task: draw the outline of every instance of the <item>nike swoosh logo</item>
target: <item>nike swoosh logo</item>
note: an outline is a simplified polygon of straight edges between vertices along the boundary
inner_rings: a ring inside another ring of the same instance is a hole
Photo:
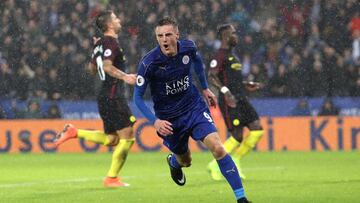
[[[183,184],[185,181],[184,174],[183,174],[181,179],[177,181],[181,184]]]

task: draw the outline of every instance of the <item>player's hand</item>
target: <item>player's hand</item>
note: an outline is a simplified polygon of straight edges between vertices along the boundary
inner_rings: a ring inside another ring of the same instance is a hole
[[[128,84],[134,85],[136,81],[136,74],[126,74],[123,78],[124,82]]]
[[[257,82],[248,81],[244,81],[243,84],[245,84],[246,87],[248,91],[255,91],[261,88],[261,83]]]
[[[102,38],[98,37],[93,37],[93,45],[97,45],[95,44]]]
[[[210,89],[205,89],[204,91],[203,89],[203,94],[205,98],[208,105],[208,106],[216,108],[217,102],[216,96],[214,94]]]
[[[163,120],[157,119],[154,124],[154,126],[156,130],[160,135],[165,136],[172,135],[173,133],[173,128],[171,127],[172,125],[171,123],[165,120]]]
[[[232,108],[235,108],[237,104],[237,101],[233,94],[229,91],[227,91],[224,96],[225,96],[225,99],[226,105]]]

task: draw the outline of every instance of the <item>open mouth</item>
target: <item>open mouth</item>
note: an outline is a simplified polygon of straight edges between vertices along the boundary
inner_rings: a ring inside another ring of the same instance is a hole
[[[169,45],[164,45],[165,50],[168,50],[169,49]]]

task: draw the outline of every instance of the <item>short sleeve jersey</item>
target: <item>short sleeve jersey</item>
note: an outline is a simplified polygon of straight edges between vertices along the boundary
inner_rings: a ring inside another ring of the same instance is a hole
[[[210,67],[209,71],[210,71],[217,74],[221,83],[229,88],[232,94],[236,97],[238,97],[245,96],[244,87],[242,83],[243,78],[242,75],[242,66],[238,57],[233,52],[233,51],[226,49],[219,49],[214,55],[211,60],[210,63]]]
[[[199,102],[204,102],[201,97],[199,92],[193,84],[191,70],[194,60],[197,54],[197,50],[194,42],[187,40],[180,40],[178,43],[178,54],[173,57],[166,57],[161,51],[159,46],[155,48],[145,56],[144,56],[139,65],[137,80],[135,91],[139,91],[142,96],[146,89],[147,85],[149,85],[154,104],[154,108],[156,116],[161,119],[167,119],[176,117],[190,110],[192,106],[196,105]]]
[[[120,47],[117,39],[109,36],[105,36],[97,42],[93,51],[92,58],[92,62],[97,68],[98,74],[102,82],[102,86],[98,96],[103,97],[114,98],[123,97],[123,82],[109,75],[104,71],[103,62],[104,60],[108,60],[112,61],[113,66],[122,71],[125,71],[125,56],[122,49]]]

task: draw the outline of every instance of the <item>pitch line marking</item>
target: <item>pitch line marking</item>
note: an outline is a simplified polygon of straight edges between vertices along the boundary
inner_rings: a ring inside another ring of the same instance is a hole
[[[72,183],[76,183],[87,182],[103,180],[105,178],[103,177],[93,177],[89,178],[78,178],[70,179],[54,180],[34,181],[27,182],[11,183],[0,184],[0,188],[8,188],[25,187],[29,187],[42,184],[57,184]],[[276,167],[255,167],[245,168],[242,170],[247,171],[254,171],[275,170],[282,170],[286,168],[278,166]],[[122,178],[127,179],[135,179],[143,177],[144,176],[139,175],[137,176],[121,176]],[[154,174],[153,176],[163,177],[164,176],[169,176],[169,173],[161,173],[159,174]],[[198,171],[196,172],[191,172],[191,174],[202,174],[207,172],[202,171]]]

